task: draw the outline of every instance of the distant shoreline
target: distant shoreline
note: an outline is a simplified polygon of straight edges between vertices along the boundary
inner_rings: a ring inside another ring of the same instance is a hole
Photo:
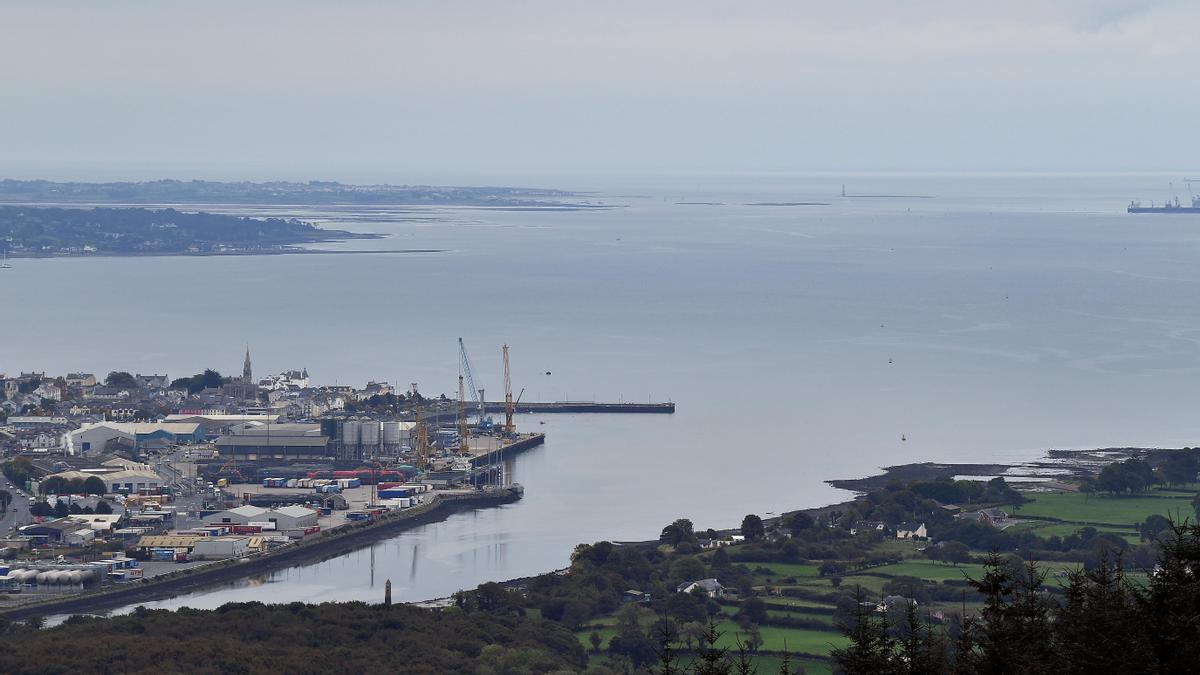
[[[87,259],[120,258],[177,257],[235,257],[297,255],[344,255],[445,253],[449,249],[391,249],[369,250],[337,250],[286,248],[275,250],[253,250],[181,252],[121,252],[71,253],[55,253],[37,254],[25,252],[9,255],[8,260],[31,259]]]

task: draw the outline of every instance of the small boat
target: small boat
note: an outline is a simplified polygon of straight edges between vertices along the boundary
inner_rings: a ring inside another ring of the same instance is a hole
[[[7,250],[4,250],[3,257],[0,261],[0,269],[11,269],[12,265],[7,261]]]

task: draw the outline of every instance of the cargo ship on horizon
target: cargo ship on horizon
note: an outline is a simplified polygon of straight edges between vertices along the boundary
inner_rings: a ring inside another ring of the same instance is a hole
[[[1180,214],[1200,214],[1200,199],[1191,193],[1191,206],[1182,205],[1172,183],[1171,185],[1172,199],[1161,205],[1155,205],[1152,201],[1149,207],[1144,207],[1137,201],[1131,201],[1127,209],[1127,213],[1157,213]],[[1191,189],[1189,184],[1189,194]]]

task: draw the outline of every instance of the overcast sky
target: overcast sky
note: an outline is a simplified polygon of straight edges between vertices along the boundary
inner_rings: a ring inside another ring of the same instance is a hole
[[[393,181],[579,173],[702,173],[822,170],[1172,170],[1196,167],[1200,3],[1109,0],[895,2],[891,0],[720,2],[572,1],[286,2],[2,2],[0,10],[0,176],[322,178]]]

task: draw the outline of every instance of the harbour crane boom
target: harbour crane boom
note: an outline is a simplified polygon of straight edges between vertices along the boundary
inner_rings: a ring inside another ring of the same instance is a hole
[[[427,430],[422,418],[421,403],[417,383],[412,383],[411,394],[414,412],[414,423],[413,434],[415,438],[413,442],[417,460],[418,468],[424,471],[429,470],[430,456]]]
[[[491,425],[485,421],[486,417],[485,403],[482,394],[483,390],[476,385],[472,366],[462,338],[458,339],[460,350],[460,368],[474,400],[475,406],[478,411],[479,426],[483,429]]]
[[[458,379],[458,423],[460,439],[460,454],[465,456],[470,454],[466,406],[465,405],[464,376],[460,375]]]
[[[503,381],[505,397],[505,421],[503,431],[506,435],[512,434],[516,430],[513,423],[514,405],[511,385],[510,372],[508,350],[508,344],[502,345],[503,365]]]

